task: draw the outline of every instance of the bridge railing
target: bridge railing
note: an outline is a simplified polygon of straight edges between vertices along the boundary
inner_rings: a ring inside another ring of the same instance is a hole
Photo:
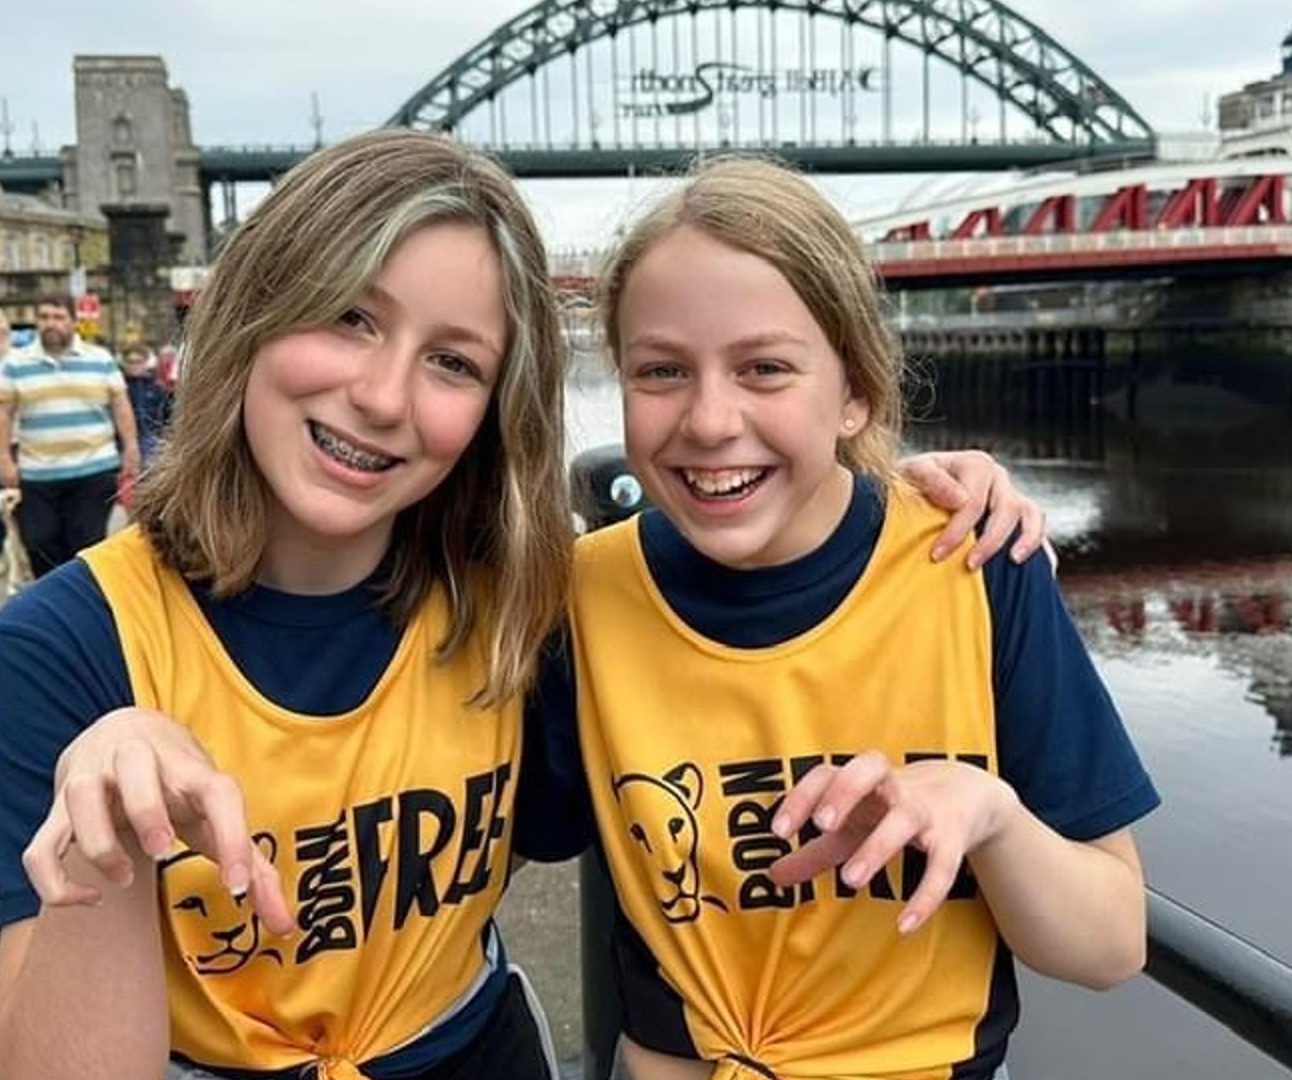
[[[1125,253],[1222,248],[1227,249],[1279,249],[1292,258],[1292,225],[1252,225],[1248,226],[1113,231],[1093,233],[1063,233],[947,239],[875,242],[865,245],[871,261],[882,266],[905,263],[1093,253]],[[582,249],[553,252],[551,262],[554,277],[581,280],[594,278],[605,255],[605,250]]]
[[[1287,248],[1292,255],[1292,225],[1254,225],[1250,226],[1139,230],[984,237],[964,239],[945,239],[877,242],[868,245],[868,253],[874,262],[885,265],[897,263],[990,258],[997,257],[1081,254],[1100,252],[1146,252],[1179,249],[1220,248]]]
[[[259,155],[264,154],[290,154],[307,155],[318,147],[310,145],[266,143],[258,144],[224,144],[204,145],[198,148],[201,154]]]

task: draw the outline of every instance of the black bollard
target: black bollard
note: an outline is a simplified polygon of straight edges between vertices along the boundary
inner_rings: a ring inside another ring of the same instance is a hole
[[[612,931],[614,914],[613,886],[599,848],[585,853],[580,860],[580,931],[583,1029],[584,1033],[583,1080],[611,1080],[617,1038],[622,1028],[622,1008],[614,972]],[[575,512],[580,515],[589,531],[624,520],[648,505],[638,480],[630,473],[621,445],[594,447],[576,456],[570,467],[571,487]]]
[[[574,510],[583,519],[588,532],[626,519],[648,505],[641,485],[630,471],[621,445],[613,444],[596,447],[580,453],[570,465],[570,480]]]

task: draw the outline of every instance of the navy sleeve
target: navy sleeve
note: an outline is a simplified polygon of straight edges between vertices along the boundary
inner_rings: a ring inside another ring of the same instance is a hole
[[[553,635],[542,652],[537,680],[525,704],[522,768],[517,795],[513,849],[518,856],[551,863],[572,857],[586,849],[595,834],[590,798],[585,778],[577,731],[577,702],[568,628]]]
[[[1015,788],[1026,807],[1059,833],[1073,840],[1092,840],[1124,827],[1153,809],[1160,800],[1136,753],[1118,713],[1066,609],[1047,556],[1039,551],[1019,566],[1006,556],[1009,545],[983,567],[993,627],[993,673],[1000,775]]]
[[[0,926],[36,915],[40,904],[21,866],[21,853],[50,808],[54,770],[61,750],[82,730],[105,712],[133,703],[121,645],[109,608],[87,565],[76,559],[29,586],[0,609]]]

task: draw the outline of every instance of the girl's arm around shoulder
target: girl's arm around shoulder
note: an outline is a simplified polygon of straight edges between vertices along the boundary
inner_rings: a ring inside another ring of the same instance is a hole
[[[1009,472],[989,454],[976,450],[929,452],[901,459],[897,464],[899,474],[933,504],[951,513],[946,525],[935,542],[931,555],[935,562],[947,556],[978,526],[976,541],[965,558],[969,568],[977,569],[1009,542],[1009,557],[1017,563],[1026,560],[1045,540],[1045,514],[1040,505],[1023,495],[1013,484]]]

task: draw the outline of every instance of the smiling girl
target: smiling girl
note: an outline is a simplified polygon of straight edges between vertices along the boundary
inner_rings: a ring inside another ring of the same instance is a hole
[[[491,919],[507,878],[523,729],[519,698],[540,645],[564,609],[570,533],[562,470],[562,360],[542,243],[510,180],[492,163],[441,138],[387,130],[323,150],[283,180],[226,245],[190,319],[180,404],[168,442],[138,491],[135,524],[14,599],[3,611],[3,873],[0,878],[0,1049],[6,1079],[160,1077],[169,1058],[227,1074],[346,1077],[471,1076],[549,1077],[551,1057],[519,982],[511,978]],[[93,767],[72,773],[50,823],[64,852],[79,821],[61,888],[71,907],[39,907],[14,858],[50,805],[59,753],[77,734]],[[102,808],[131,815],[155,799],[167,808],[123,848]],[[146,728],[149,712],[107,712],[134,704],[183,721]]]
[[[1143,879],[1129,827],[1157,798],[1066,614],[1046,559],[930,562],[926,550],[946,520],[896,478],[901,360],[883,325],[872,277],[852,229],[807,182],[774,164],[736,160],[707,165],[628,232],[604,275],[604,323],[623,387],[627,460],[658,508],[582,539],[576,547],[572,608],[574,691],[548,693],[550,727],[575,713],[601,841],[617,893],[616,958],[624,1002],[623,1060],[633,1080],[702,1080],[721,1077],[988,1080],[1001,1067],[1018,1010],[1012,954],[1044,974],[1105,987],[1139,971],[1145,950]]]

